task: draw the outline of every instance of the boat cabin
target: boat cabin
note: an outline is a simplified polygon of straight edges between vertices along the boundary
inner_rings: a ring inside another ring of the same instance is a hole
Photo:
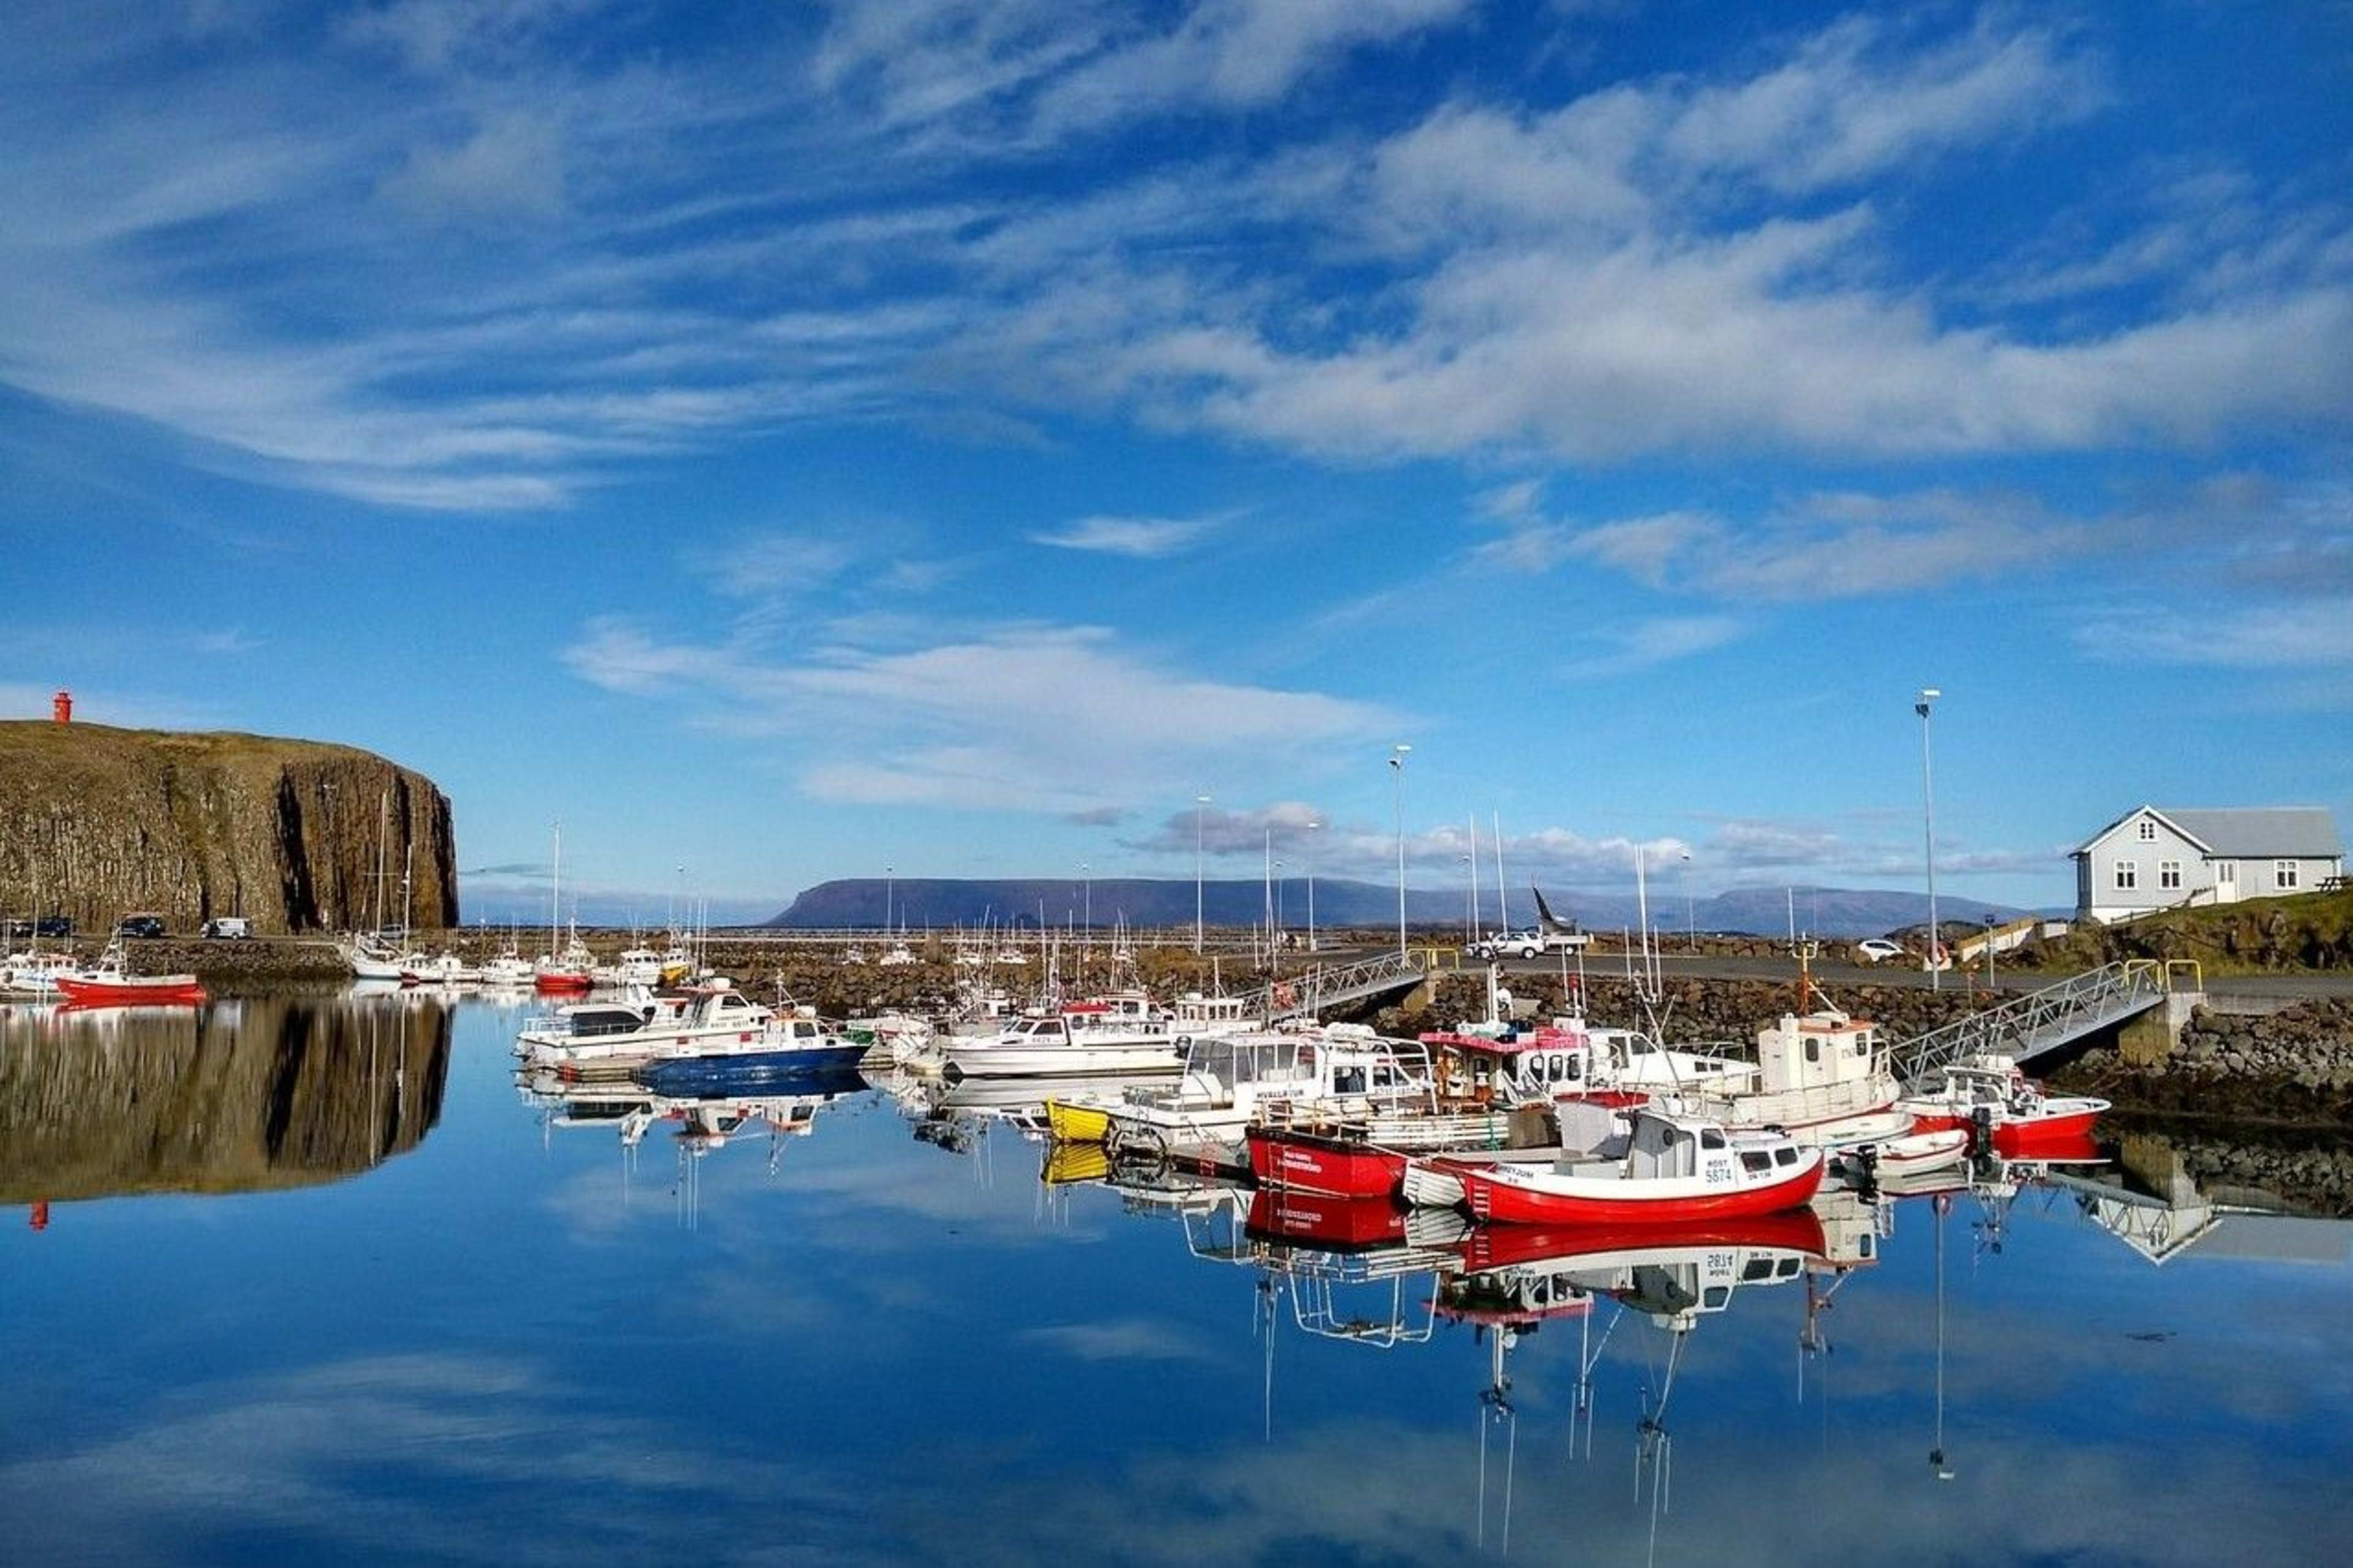
[[[1179,1034],[1210,1034],[1237,1031],[1249,1025],[1242,998],[1224,995],[1204,995],[1198,993],[1189,993],[1176,1000],[1172,1012],[1172,1026]]]
[[[1432,1032],[1419,1037],[1440,1056],[1441,1079],[1451,1095],[1512,1105],[1624,1092],[1631,1099],[1666,1089],[1723,1089],[1754,1076],[1753,1067],[1715,1056],[1665,1049],[1648,1035],[1630,1029],[1589,1026],[1575,1017],[1563,1017],[1530,1033]]]
[[[1767,1091],[1800,1089],[1865,1081],[1886,1069],[1876,1025],[1831,1008],[1803,1015],[1785,1014],[1775,1023],[1760,1026],[1757,1037],[1760,1085]]]

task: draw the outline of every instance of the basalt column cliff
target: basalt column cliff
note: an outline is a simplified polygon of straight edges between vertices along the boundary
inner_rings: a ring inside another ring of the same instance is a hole
[[[429,779],[367,752],[340,745],[239,734],[134,731],[85,723],[0,721],[0,915],[65,913],[82,932],[103,931],[126,911],[154,912],[183,931],[216,916],[245,915],[263,932],[357,929],[382,920],[430,928],[455,925],[458,916],[450,804]]]

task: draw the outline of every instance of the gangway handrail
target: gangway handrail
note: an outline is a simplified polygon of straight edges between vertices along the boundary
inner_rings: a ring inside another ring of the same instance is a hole
[[[1272,1019],[1314,1015],[1324,1007],[1423,982],[1428,971],[1403,953],[1383,953],[1341,965],[1315,965],[1241,994],[1244,1012]]]
[[[1999,1052],[2021,1063],[2102,1026],[2144,1011],[2160,1002],[2171,989],[2172,965],[2164,960],[2133,959],[2116,962],[1970,1015],[1893,1048],[1895,1074],[1907,1089],[1918,1089],[1940,1069],[1968,1056]]]

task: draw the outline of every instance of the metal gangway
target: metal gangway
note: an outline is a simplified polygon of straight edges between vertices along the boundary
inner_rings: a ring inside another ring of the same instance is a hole
[[[1316,965],[1240,995],[1244,1015],[1265,1017],[1270,1023],[1285,1018],[1319,1016],[1324,1010],[1376,996],[1408,990],[1423,983],[1427,972],[1418,961],[1405,953],[1386,953],[1340,965]]]
[[[1983,1010],[1894,1047],[1892,1066],[1907,1091],[1931,1082],[1945,1066],[1980,1054],[2002,1054],[2021,1064],[2159,1005],[2169,992],[2168,965],[2157,960],[2128,960],[2114,963]]]

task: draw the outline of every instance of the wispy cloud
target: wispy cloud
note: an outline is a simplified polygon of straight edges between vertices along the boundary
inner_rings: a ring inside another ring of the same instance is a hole
[[[1195,547],[1206,538],[1212,525],[1208,521],[1100,516],[1081,519],[1060,529],[1036,531],[1029,536],[1032,542],[1059,548],[1151,559],[1176,554]]]
[[[1324,750],[1395,729],[1398,716],[1377,705],[1319,694],[1180,674],[1124,647],[1106,628],[1042,625],[997,627],[968,639],[887,651],[843,645],[776,658],[744,647],[664,639],[624,619],[597,621],[563,657],[574,673],[609,690],[663,699],[712,724],[802,742],[801,787],[832,800],[990,806],[1061,814],[1105,809],[1162,793],[1169,777],[1229,765],[1261,771],[1271,756],[1309,767]]]
[[[0,84],[46,128],[16,142],[0,192],[15,219],[0,240],[0,376],[38,396],[143,420],[211,468],[393,507],[474,511],[554,508],[638,465],[800,424],[896,421],[1032,440],[1039,417],[1115,416],[1324,457],[1512,456],[1553,463],[1783,451],[1831,462],[2200,445],[2288,418],[2339,424],[2353,401],[2353,300],[2345,204],[2324,194],[2253,191],[2230,169],[2159,172],[2146,232],[2107,245],[2105,278],[2179,279],[2162,291],[2110,287],[2023,247],[2007,300],[1900,268],[1905,201],[1947,159],[2010,150],[2107,111],[2116,90],[2101,60],[2067,33],[1995,11],[1962,26],[1854,17],[1752,54],[1738,71],[1624,79],[1547,109],[1436,83],[1377,131],[1303,116],[1261,155],[1178,146],[1100,160],[1104,137],[1146,118],[1248,115],[1375,51],[1403,51],[1468,23],[1461,0],[1314,6],[1213,0],[1169,19],[1115,5],[840,4],[816,32],[781,21],[713,43],[655,35],[649,13],[583,1],[472,8],[415,0],[359,14],[302,51],[240,49],[227,24],[196,45],[179,21],[134,6],[106,10],[106,46],[47,26],[0,68]],[[137,69],[139,116],[44,115]],[[1176,533],[1078,529],[1051,536],[1075,549],[1173,549]],[[1559,536],[1534,528],[1495,547],[1518,561],[1555,559]],[[2099,310],[2050,320],[2029,300],[2095,295]],[[1052,176],[1052,200],[1024,195],[1024,174]]]

